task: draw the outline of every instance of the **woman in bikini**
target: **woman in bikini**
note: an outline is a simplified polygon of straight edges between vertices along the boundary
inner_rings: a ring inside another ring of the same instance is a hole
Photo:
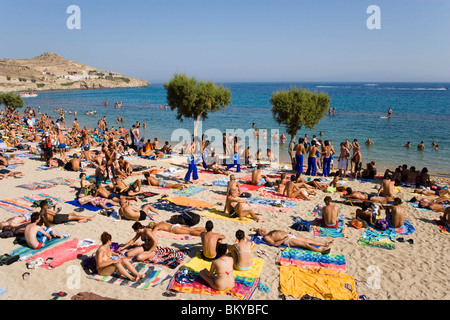
[[[217,255],[219,258],[213,261],[209,270],[205,269],[201,270],[199,274],[203,280],[204,280],[214,289],[221,291],[227,291],[231,289],[235,286],[234,274],[233,269],[233,257],[226,256],[227,250],[227,245],[225,244],[219,243],[217,247]]]
[[[159,230],[175,234],[182,234],[194,236],[200,236],[200,234],[207,230],[203,227],[191,227],[185,226],[178,224],[171,224],[163,221],[157,222],[151,221],[148,226],[153,232],[155,232]]]
[[[96,261],[96,267],[97,271],[100,276],[111,276],[114,272],[118,271],[124,276],[130,280],[134,282],[139,280],[143,278],[143,275],[138,273],[127,258],[120,257],[120,254],[111,251],[111,247],[110,247],[112,239],[111,235],[107,232],[103,232],[101,236],[101,240],[102,244],[97,250],[95,255]]]
[[[241,271],[250,270],[252,267],[252,241],[245,237],[245,234],[243,230],[236,231],[236,236],[237,242],[230,248],[230,252],[232,256],[234,261],[234,265],[235,269]]]
[[[135,222],[132,226],[133,229],[136,233],[135,237],[129,241],[124,245],[120,248],[118,252],[121,253],[126,249],[133,245],[139,238],[144,242],[142,246],[137,246],[127,251],[126,256],[129,258],[135,257],[136,261],[144,261],[149,259],[153,257],[156,253],[156,249],[158,242],[156,238],[150,229],[145,227],[139,222]]]
[[[241,195],[242,191],[241,193],[240,185],[236,180],[234,175],[232,173],[230,176],[230,181],[228,182],[227,189],[227,195],[229,195],[233,194],[233,196],[237,197]]]

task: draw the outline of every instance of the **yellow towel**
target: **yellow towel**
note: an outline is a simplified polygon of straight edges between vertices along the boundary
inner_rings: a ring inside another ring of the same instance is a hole
[[[283,294],[292,296],[295,298],[299,298],[307,294],[324,300],[358,300],[358,296],[356,292],[356,283],[354,277],[348,275],[337,271],[325,269],[305,269],[294,266],[280,266],[280,289]]]
[[[234,276],[244,277],[255,278],[259,277],[259,275],[263,267],[264,261],[263,259],[256,258],[252,259],[253,263],[251,270],[242,271],[234,270]],[[186,267],[195,272],[199,272],[205,268],[209,270],[212,262],[209,262],[201,258],[201,253],[199,252],[196,256],[184,265]]]
[[[198,208],[204,208],[204,209],[208,208],[212,208],[215,204],[210,203],[203,201],[193,199],[181,196],[174,198],[165,198],[169,201],[177,205]]]
[[[232,218],[227,214],[222,211],[216,209],[212,209],[210,210],[201,212],[200,215],[206,217],[210,218],[214,218],[226,220],[231,221],[238,222],[246,224],[249,224],[252,220],[247,219],[243,220],[241,220],[238,218]]]

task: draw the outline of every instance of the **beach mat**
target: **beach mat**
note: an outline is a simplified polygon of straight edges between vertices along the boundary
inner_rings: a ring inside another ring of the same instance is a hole
[[[252,197],[247,199],[247,201],[251,204],[266,206],[280,208],[282,207],[279,207],[273,206],[280,203],[280,199],[269,199],[256,197]],[[291,201],[283,201],[284,207],[290,208],[290,209],[294,208],[297,204],[297,202]]]
[[[264,185],[255,185],[247,183],[245,183],[240,185],[240,189],[244,191],[255,191],[260,189],[264,187]]]
[[[33,183],[17,185],[17,187],[26,189],[31,190],[36,190],[47,189],[55,187],[55,185],[51,184],[34,182]]]
[[[89,203],[82,205],[79,203],[77,199],[73,200],[64,202],[66,203],[76,207],[81,207],[89,211],[97,212],[98,211],[102,210],[102,208],[100,207],[95,206]],[[105,206],[109,207],[113,207],[112,205],[108,204]]]
[[[161,202],[163,201],[157,201],[159,202],[151,203],[151,206],[158,210],[169,211],[167,212],[177,213],[181,213],[185,211],[193,210],[194,208],[191,207],[181,206],[168,201],[166,202],[167,201]]]
[[[210,270],[211,262],[201,259],[201,254],[197,252],[197,255],[183,266],[172,278],[166,290],[172,290],[184,293],[190,293],[210,295],[230,295],[241,300],[249,300],[258,286],[259,282],[259,275],[262,269],[264,262],[262,259],[253,259],[253,264],[252,269],[245,271],[240,271],[234,270],[235,281],[235,285],[230,291],[220,291],[212,288],[197,274],[204,268]],[[193,282],[179,282],[179,275],[183,273],[183,269],[188,269],[194,277]]]
[[[324,300],[358,300],[358,296],[356,292],[356,282],[354,277],[338,271],[325,269],[305,269],[297,267],[287,266],[280,266],[280,290],[284,295],[293,297],[297,299],[307,295],[315,297]]]
[[[294,248],[286,248],[277,254],[276,263],[282,266],[294,266],[306,269],[322,269],[334,270],[343,272],[347,272],[349,269],[349,265],[348,260],[346,256],[341,254],[340,255],[332,254],[324,254],[317,252],[306,250],[301,250]]]
[[[224,213],[223,211],[216,209],[212,209],[210,210],[206,210],[200,213],[198,213],[202,216],[209,218],[215,219],[219,219],[248,224],[253,220],[249,219],[241,220],[238,218],[231,218],[228,213]]]
[[[372,228],[367,228],[361,236],[357,243],[364,246],[382,248],[386,249],[391,250],[395,249],[395,240],[397,233],[392,228],[382,231]]]
[[[187,255],[190,251],[190,248],[180,249],[174,249],[169,247],[165,247],[157,246],[155,256],[145,262],[152,264],[156,264],[168,267],[168,268],[173,269],[177,268],[184,260]]]
[[[171,198],[167,198],[169,201],[177,205],[187,207],[199,208],[204,209],[211,208],[215,206],[215,204],[199,200],[191,199],[186,197],[180,196],[179,197]]]
[[[48,195],[46,194],[40,193],[38,194],[31,194],[23,197],[17,198],[9,198],[4,200],[0,200],[0,208],[1,208],[9,212],[11,212],[23,217],[25,220],[29,221],[32,213],[37,210],[37,207],[33,207],[34,201],[51,200],[53,204],[59,203],[64,201],[59,198]]]
[[[311,226],[314,235],[322,237],[331,237],[336,238],[343,237],[347,237],[349,236],[344,233],[343,234],[344,228],[344,223],[343,219],[339,219],[338,222],[338,227],[336,228],[326,228],[321,226],[321,220],[322,219],[318,218],[313,222],[316,224]]]
[[[197,194],[205,190],[206,190],[206,188],[195,186],[189,186],[191,187],[181,190],[174,191],[173,194],[182,196],[189,197]]]
[[[70,237],[61,238],[53,237],[53,238],[47,241],[44,246],[38,249],[33,249],[27,246],[21,246],[11,251],[10,254],[11,256],[15,255],[19,255],[20,256],[20,260],[23,260],[33,256],[40,253],[41,252],[50,248],[56,244],[66,240]]]
[[[138,273],[144,272],[145,274],[144,278],[139,280],[140,281],[133,282],[121,275],[117,271],[110,276],[101,276],[97,274],[95,275],[88,276],[88,279],[92,279],[97,281],[104,282],[110,284],[129,287],[141,290],[147,290],[159,284],[165,280],[169,278],[169,274],[163,270],[161,266],[154,266],[146,263],[138,262],[131,263]]]
[[[41,265],[41,267],[46,269],[51,270],[65,263],[65,262],[77,259],[78,257],[99,247],[100,246],[92,242],[86,244],[86,242],[81,242],[76,237],[75,239],[68,241],[52,247],[45,251],[41,253],[35,254],[32,258],[28,258],[26,261],[33,259],[41,258],[45,261],[52,256],[53,260],[51,263]]]

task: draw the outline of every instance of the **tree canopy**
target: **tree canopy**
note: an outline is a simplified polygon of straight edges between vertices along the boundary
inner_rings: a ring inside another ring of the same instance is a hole
[[[2,104],[9,108],[15,109],[20,108],[24,106],[24,102],[21,96],[17,94],[10,92],[6,93],[0,94],[0,104]]]
[[[209,112],[214,112],[224,108],[231,103],[231,91],[221,85],[218,86],[214,83],[210,81],[202,81],[198,82],[194,77],[189,78],[184,74],[175,74],[171,80],[163,85],[167,91],[167,102],[172,110],[177,110],[177,119],[182,121],[186,118],[192,118],[195,120],[194,129],[194,135],[196,137],[198,125],[200,118],[207,119]]]
[[[329,96],[325,93],[311,92],[305,89],[295,87],[291,87],[288,91],[280,91],[273,93],[270,101],[272,105],[272,113],[277,123],[285,125],[287,133],[294,139],[298,131],[304,126],[309,129],[314,129],[315,127],[326,114],[331,100]]]

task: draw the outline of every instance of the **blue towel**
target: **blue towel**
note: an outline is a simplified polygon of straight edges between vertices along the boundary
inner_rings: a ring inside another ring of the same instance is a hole
[[[77,207],[82,207],[86,209],[87,210],[96,212],[97,211],[102,210],[102,208],[100,207],[93,206],[93,205],[89,203],[84,205],[82,205],[77,201],[79,200],[74,200],[70,201],[64,202]],[[105,205],[108,207],[112,207],[113,206],[109,204]]]

